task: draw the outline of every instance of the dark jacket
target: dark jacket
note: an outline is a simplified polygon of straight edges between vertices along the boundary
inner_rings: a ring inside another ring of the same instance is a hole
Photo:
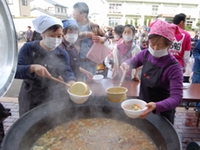
[[[49,51],[44,49],[39,45],[39,41],[35,41],[33,42],[25,43],[21,49],[19,53],[18,60],[18,64],[16,73],[15,78],[22,79],[23,79],[23,81],[19,95],[19,110],[20,116],[22,115],[33,108],[50,101],[60,99],[68,96],[67,92],[64,86],[49,79],[40,77],[38,76],[34,73],[30,74],[30,65],[34,64],[38,64],[43,66],[47,68],[51,75],[57,78],[61,76],[65,82],[69,81],[70,80],[76,80],[76,79],[70,67],[70,61],[68,53],[59,47],[52,51]]]
[[[81,73],[79,67],[80,69],[80,60],[79,56],[78,51],[75,46],[75,44],[71,44],[64,39],[63,40],[60,46],[60,47],[68,52],[70,59],[70,66],[74,74],[77,79],[80,79]]]

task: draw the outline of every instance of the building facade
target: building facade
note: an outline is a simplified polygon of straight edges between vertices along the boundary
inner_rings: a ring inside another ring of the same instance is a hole
[[[66,19],[67,13],[67,7],[54,1],[50,0],[30,0],[31,10],[31,16],[36,17],[43,14],[49,15],[62,19]]]
[[[132,24],[136,26],[149,25],[150,22],[154,20],[158,17],[162,17],[164,19],[169,22],[171,22],[175,14],[183,13],[187,15],[187,18],[186,25],[191,27],[191,28],[196,26],[196,24],[200,18],[200,1],[196,0],[183,0],[179,1],[169,0],[120,0],[106,0],[107,4],[106,5],[108,13],[107,14],[107,19],[108,25],[113,26],[115,26],[119,24],[128,24],[126,23]]]
[[[29,17],[30,15],[30,0],[6,0],[8,5],[10,9],[11,15],[12,13],[13,18],[22,17]]]

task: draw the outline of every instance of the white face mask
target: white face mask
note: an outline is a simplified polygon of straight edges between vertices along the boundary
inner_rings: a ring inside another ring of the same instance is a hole
[[[168,48],[166,47],[165,49],[154,51],[150,45],[148,49],[148,50],[151,54],[152,56],[160,58],[158,57],[160,57],[168,55]]]
[[[78,38],[78,34],[69,33],[65,36],[65,40],[70,43],[72,43],[76,42],[77,38]]]
[[[128,42],[132,40],[133,38],[133,36],[131,35],[123,35],[123,38],[125,42]]]
[[[50,49],[53,50],[54,49],[61,44],[62,40],[62,38],[56,38],[45,36],[44,41],[45,46]]]

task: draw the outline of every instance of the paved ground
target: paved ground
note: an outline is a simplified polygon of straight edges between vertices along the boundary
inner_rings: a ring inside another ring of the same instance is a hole
[[[185,150],[187,146],[188,143],[192,141],[200,141],[200,124],[199,127],[196,127],[197,118],[198,114],[192,110],[194,109],[192,108],[188,109],[190,110],[184,110],[186,109],[182,107],[178,107],[176,110],[176,115],[174,127],[176,130],[182,142],[183,146],[183,150]]]

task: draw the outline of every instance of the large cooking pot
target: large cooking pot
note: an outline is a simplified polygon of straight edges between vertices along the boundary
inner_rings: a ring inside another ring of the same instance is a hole
[[[31,148],[36,140],[43,134],[54,127],[63,123],[77,119],[84,118],[93,118],[100,117],[111,118],[123,121],[135,126],[141,130],[149,136],[155,143],[159,150],[182,150],[181,142],[175,130],[171,124],[167,120],[162,117],[158,115],[151,114],[145,119],[131,119],[126,116],[120,106],[120,103],[115,103],[109,102],[105,96],[91,96],[86,103],[79,105],[74,104],[71,100],[67,99],[59,100],[50,102],[42,105],[32,110],[25,114],[12,125],[6,135],[2,144],[1,150],[27,150]]]
[[[17,41],[15,29],[14,25],[9,9],[5,0],[0,0],[0,97],[2,97],[8,90],[14,78],[16,70],[17,62],[17,52],[18,54],[17,47]]]

